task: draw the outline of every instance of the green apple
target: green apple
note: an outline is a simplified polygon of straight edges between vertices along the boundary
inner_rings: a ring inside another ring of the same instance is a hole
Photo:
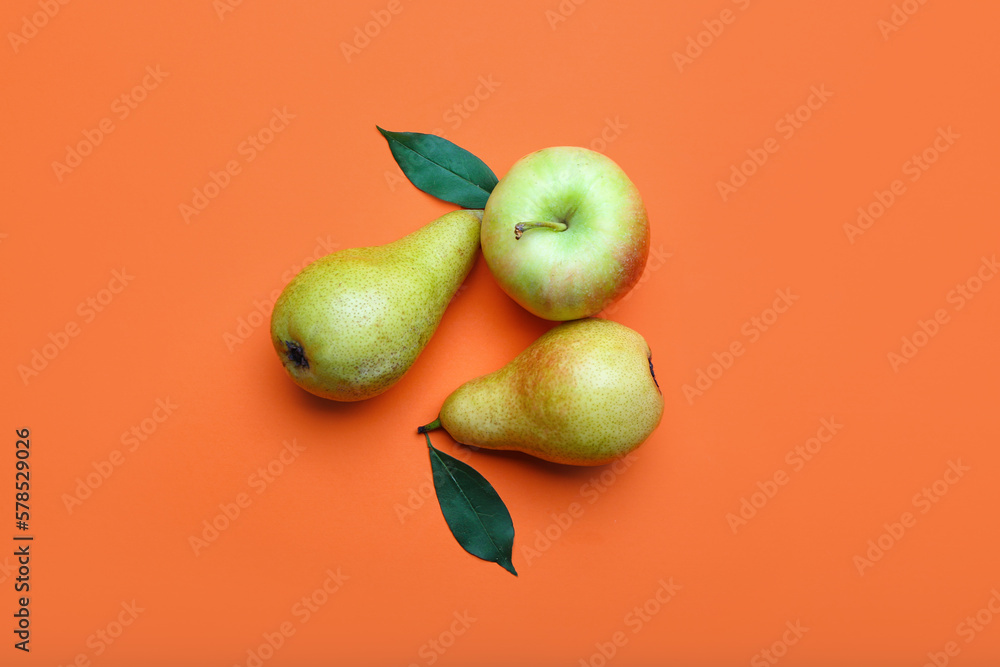
[[[503,290],[519,304],[539,317],[560,322],[595,315],[629,290],[642,275],[649,249],[649,227],[646,211],[637,188],[614,161],[600,153],[585,148],[562,146],[539,150],[518,160],[492,191],[486,204],[481,231],[481,245],[485,261]]]

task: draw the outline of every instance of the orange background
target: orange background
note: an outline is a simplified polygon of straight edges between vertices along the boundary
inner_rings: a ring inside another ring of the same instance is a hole
[[[969,667],[1000,662],[997,549],[1000,280],[975,281],[1000,248],[996,214],[998,57],[994,3],[749,1],[498,3],[418,2],[262,3],[183,2],[99,3],[12,0],[4,4],[0,282],[3,298],[3,541],[12,553],[15,428],[31,428],[31,654],[13,649],[14,558],[0,555],[3,665],[70,665],[250,665],[266,634],[293,628],[265,665],[693,665],[757,664],[808,665],[923,665],[931,659]],[[641,332],[651,345],[666,400],[665,420],[625,470],[560,468],[519,456],[463,451],[441,432],[433,441],[483,472],[507,503],[515,524],[515,577],[460,550],[428,491],[428,453],[413,428],[432,419],[446,395],[467,379],[500,367],[552,325],[525,313],[501,292],[481,259],[412,371],[387,394],[357,405],[315,400],[288,381],[271,348],[261,312],[303,262],[329,250],[390,242],[452,209],[404,182],[375,123],[394,131],[440,132],[485,160],[499,176],[528,151],[563,143],[597,148],[621,164],[643,193],[651,219],[653,252],[643,282],[606,315]],[[198,554],[189,541],[242,494],[251,503]],[[195,197],[232,160],[239,170],[198,215],[182,215]],[[322,588],[329,570],[348,578],[305,621],[295,606]],[[88,497],[67,507],[66,497],[114,455],[120,464]],[[104,123],[99,143],[68,172],[52,166]],[[826,418],[843,426],[809,461],[797,458]],[[292,441],[304,450],[267,483],[257,474]],[[244,142],[271,122],[275,109],[287,114],[272,142],[255,153]],[[861,234],[849,233],[861,206],[876,212],[898,179],[892,204]],[[132,602],[143,611],[108,645],[95,633],[109,631]],[[923,321],[932,332],[906,363],[892,362]],[[798,297],[776,320],[769,311],[780,289]],[[21,375],[43,348],[52,357],[36,375]],[[701,395],[690,394],[701,370],[716,377]],[[767,147],[765,164],[740,166]],[[913,170],[924,150],[933,163]]]

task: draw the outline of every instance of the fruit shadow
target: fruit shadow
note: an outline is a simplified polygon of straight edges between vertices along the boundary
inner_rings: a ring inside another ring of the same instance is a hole
[[[513,462],[518,468],[522,466],[544,477],[563,482],[586,482],[613,463],[591,466],[555,463],[538,458],[525,453],[513,450],[495,450],[466,445],[450,440],[453,446],[457,451],[452,454],[457,455],[466,463],[476,468],[476,461],[486,457]],[[464,452],[468,452],[468,456],[460,456]]]
[[[296,385],[288,376],[280,364],[272,364],[278,368],[271,368],[265,381],[276,387],[280,387],[280,399],[290,410],[284,414],[306,413],[311,416],[326,418],[333,415],[354,419],[379,419],[379,413],[385,410],[380,401],[385,398],[385,394],[361,401],[353,402],[334,401],[317,396]]]

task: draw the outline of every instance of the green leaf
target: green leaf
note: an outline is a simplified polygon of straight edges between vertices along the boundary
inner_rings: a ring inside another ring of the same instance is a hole
[[[495,562],[517,577],[512,561],[514,529],[511,517],[504,503],[490,483],[472,467],[433,447],[426,432],[434,483],[441,510],[452,533],[458,542],[467,552],[484,560]]]
[[[387,141],[394,158],[408,179],[419,189],[442,200],[470,209],[482,209],[498,180],[496,176],[484,162],[468,151],[437,135],[406,132],[391,132],[376,126],[379,131]]]

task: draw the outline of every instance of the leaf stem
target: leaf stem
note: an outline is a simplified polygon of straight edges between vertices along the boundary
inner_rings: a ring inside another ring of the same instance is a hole
[[[520,238],[525,230],[535,228],[547,228],[558,232],[565,231],[568,227],[565,222],[553,221],[536,221],[534,222],[525,222],[517,223],[514,228],[514,235],[516,240]]]

